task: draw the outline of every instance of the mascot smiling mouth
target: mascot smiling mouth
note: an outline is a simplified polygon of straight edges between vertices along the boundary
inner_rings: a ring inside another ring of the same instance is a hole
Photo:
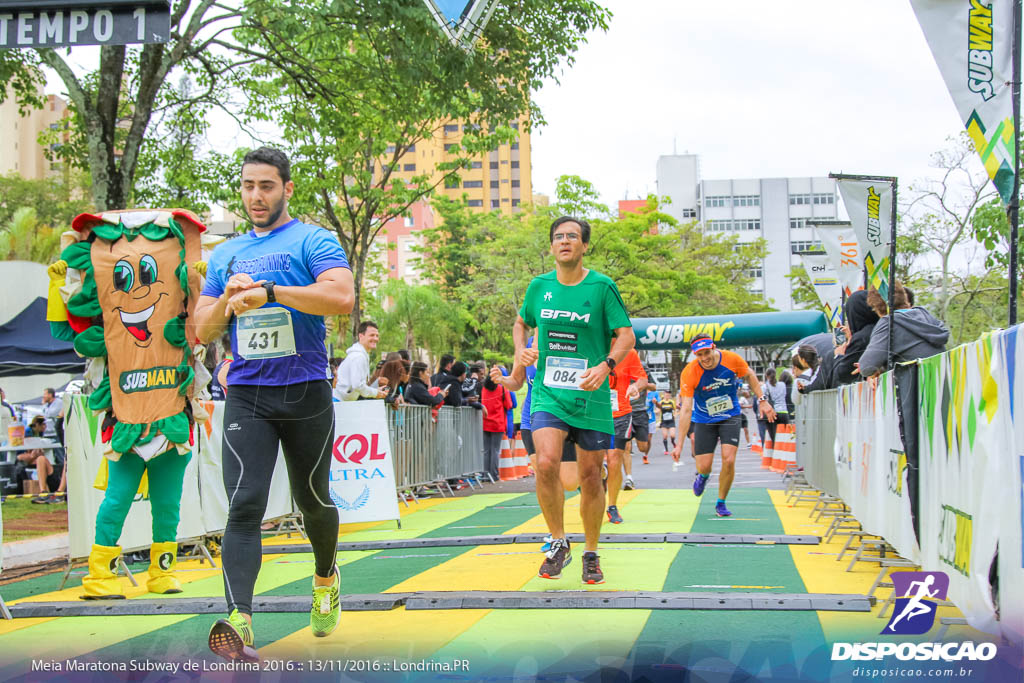
[[[128,313],[123,310],[119,310],[121,320],[128,332],[141,342],[148,341],[152,334],[148,328],[148,321],[154,312],[155,304],[141,311],[133,313]]]

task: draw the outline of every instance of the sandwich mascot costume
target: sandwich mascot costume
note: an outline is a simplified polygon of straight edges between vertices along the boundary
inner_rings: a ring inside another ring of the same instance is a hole
[[[193,423],[207,418],[199,393],[206,385],[192,316],[200,288],[201,254],[200,235],[206,228],[191,211],[160,209],[119,211],[78,215],[62,238],[62,257],[48,269],[51,280],[47,315],[53,336],[72,342],[76,351],[88,359],[85,377],[91,389],[87,407],[101,416],[105,458],[94,485],[106,491],[95,522],[95,540],[89,556],[88,575],[83,578],[84,600],[125,598],[116,570],[123,525],[138,492],[148,493],[152,511],[152,542],[147,590],[161,594],[182,592],[175,576],[178,526],[184,474],[191,457]]]

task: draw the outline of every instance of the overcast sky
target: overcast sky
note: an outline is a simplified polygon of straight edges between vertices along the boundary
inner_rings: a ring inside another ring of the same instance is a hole
[[[902,189],[928,174],[929,155],[947,145],[946,139],[964,128],[907,0],[773,0],[713,0],[603,0],[614,15],[607,33],[593,34],[577,55],[577,64],[535,95],[548,123],[533,135],[533,191],[552,194],[556,178],[563,173],[579,174],[595,184],[607,204],[656,192],[655,167],[659,155],[688,152],[699,154],[703,179],[764,177],[823,176],[831,172],[897,175]]]

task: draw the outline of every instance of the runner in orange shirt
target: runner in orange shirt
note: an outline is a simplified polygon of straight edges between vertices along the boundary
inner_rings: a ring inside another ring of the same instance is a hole
[[[743,379],[748,381],[752,392],[757,398],[761,414],[770,422],[775,420],[775,413],[761,389],[756,376],[742,357],[735,353],[717,349],[709,335],[700,334],[693,338],[690,348],[696,357],[685,367],[680,376],[680,391],[682,398],[680,421],[680,433],[686,433],[692,420],[695,424],[695,438],[694,449],[697,471],[692,490],[697,497],[702,495],[711,472],[716,445],[721,441],[722,467],[719,480],[719,497],[716,503],[716,514],[723,518],[731,515],[724,502],[735,476],[735,461],[741,425],[738,391]],[[678,458],[682,447],[681,440],[673,452],[673,458]]]
[[[631,349],[621,363],[616,364],[609,377],[609,384],[611,388],[611,401],[615,432],[614,448],[607,451],[608,476],[607,480],[608,518],[611,523],[618,524],[623,521],[617,507],[617,500],[623,479],[622,473],[624,460],[632,455],[626,450],[632,437],[632,407],[630,402],[648,387],[648,378],[636,350]]]

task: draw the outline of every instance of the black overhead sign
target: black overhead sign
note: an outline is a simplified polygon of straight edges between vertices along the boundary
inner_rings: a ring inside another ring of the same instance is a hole
[[[0,0],[0,48],[33,48],[86,45],[122,45],[138,43],[162,43],[168,40],[170,33],[170,7],[166,0],[4,0]]]

